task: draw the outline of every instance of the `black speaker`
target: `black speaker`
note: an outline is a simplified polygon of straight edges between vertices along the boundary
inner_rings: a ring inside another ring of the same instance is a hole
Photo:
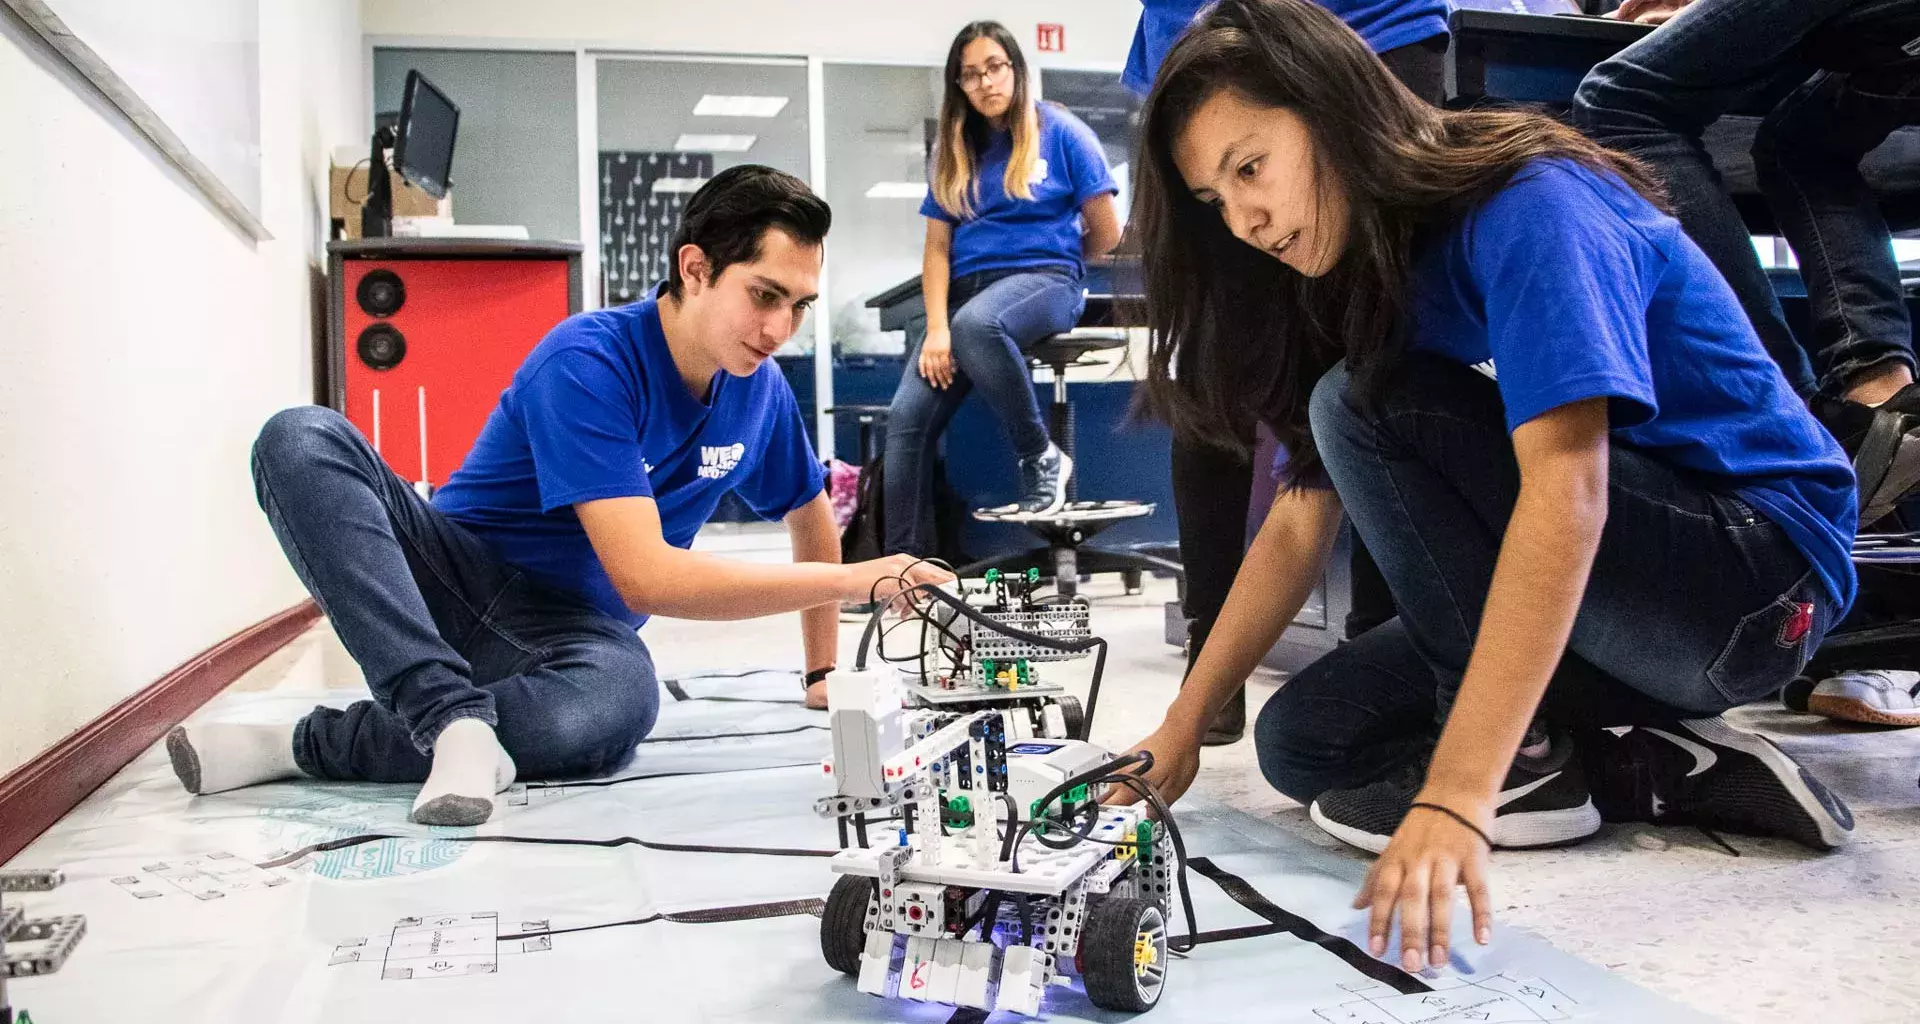
[[[362,310],[374,317],[390,317],[402,308],[406,297],[404,283],[395,272],[383,268],[368,273],[361,281],[356,290],[356,298]]]
[[[371,369],[381,371],[389,370],[396,366],[405,358],[407,345],[404,337],[400,331],[388,323],[377,323],[369,326],[360,333],[357,340],[357,353],[361,361]]]

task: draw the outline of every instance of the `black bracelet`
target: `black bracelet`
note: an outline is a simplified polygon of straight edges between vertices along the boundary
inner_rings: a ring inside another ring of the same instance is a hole
[[[803,686],[809,687],[815,683],[825,680],[837,667],[832,665],[806,672],[803,681]]]
[[[1453,819],[1460,824],[1471,831],[1485,843],[1490,851],[1495,847],[1485,832],[1465,817],[1451,809],[1437,804],[1426,802],[1415,802],[1410,805],[1410,809],[1426,809],[1439,812]]]

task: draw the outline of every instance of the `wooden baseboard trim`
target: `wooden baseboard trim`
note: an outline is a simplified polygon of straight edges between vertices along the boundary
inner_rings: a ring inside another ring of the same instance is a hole
[[[0,863],[6,862],[156,741],[246,672],[306,630],[321,615],[316,605],[309,600],[253,625],[182,664],[151,685],[134,694],[0,780]]]

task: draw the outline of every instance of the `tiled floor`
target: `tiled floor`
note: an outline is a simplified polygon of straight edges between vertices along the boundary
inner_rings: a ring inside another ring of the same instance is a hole
[[[1495,858],[1497,921],[1531,928],[1566,951],[1702,1010],[1732,1021],[1920,1021],[1920,803],[1920,731],[1851,731],[1765,707],[1740,711],[1741,723],[1771,732],[1851,801],[1860,823],[1851,848],[1825,857],[1782,843],[1734,837],[1735,857],[1692,830],[1610,826],[1582,847],[1556,851],[1500,854]],[[1173,595],[1169,581],[1150,581],[1145,595],[1125,596],[1110,576],[1093,584],[1094,626],[1112,645],[1093,739],[1119,749],[1153,729],[1175,689],[1182,665],[1178,652],[1161,642],[1162,604]],[[651,622],[643,632],[663,677],[715,667],[743,668],[743,650],[756,666],[799,668],[801,648],[796,616],[739,623]],[[1302,808],[1268,788],[1258,773],[1251,740],[1209,751],[1197,787],[1216,799],[1268,820],[1299,841],[1343,850],[1309,823]],[[361,685],[356,668],[323,626],[263,664],[237,686],[299,696]],[[737,558],[783,558],[783,536],[736,528],[705,534],[701,547]],[[1254,709],[1284,680],[1265,672],[1249,688]],[[860,626],[843,625],[841,665],[850,665]],[[1064,665],[1056,678],[1081,678]]]

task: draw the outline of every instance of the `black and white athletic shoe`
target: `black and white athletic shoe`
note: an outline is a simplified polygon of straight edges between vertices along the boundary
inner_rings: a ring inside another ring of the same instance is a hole
[[[1564,845],[1584,839],[1599,830],[1602,820],[1588,793],[1579,758],[1574,757],[1570,741],[1556,737],[1553,750],[1545,759],[1516,758],[1497,798],[1495,817],[1489,836],[1496,848],[1519,849]],[[1309,807],[1312,820],[1327,833],[1349,845],[1380,854],[1399,827],[1425,780],[1425,760],[1408,765],[1369,786],[1324,793]]]
[[[1030,515],[1047,515],[1058,511],[1066,502],[1067,485],[1073,470],[1072,459],[1050,442],[1046,451],[1035,457],[1020,460],[1022,496],[1017,505],[1017,512]]]
[[[1767,738],[1737,729],[1719,717],[1678,721],[1671,727],[1635,726],[1604,730],[1619,744],[1600,751],[1605,766],[1608,818],[1700,827],[1726,832],[1787,838],[1818,849],[1832,849],[1847,843],[1855,826],[1850,810],[1840,798]]]

